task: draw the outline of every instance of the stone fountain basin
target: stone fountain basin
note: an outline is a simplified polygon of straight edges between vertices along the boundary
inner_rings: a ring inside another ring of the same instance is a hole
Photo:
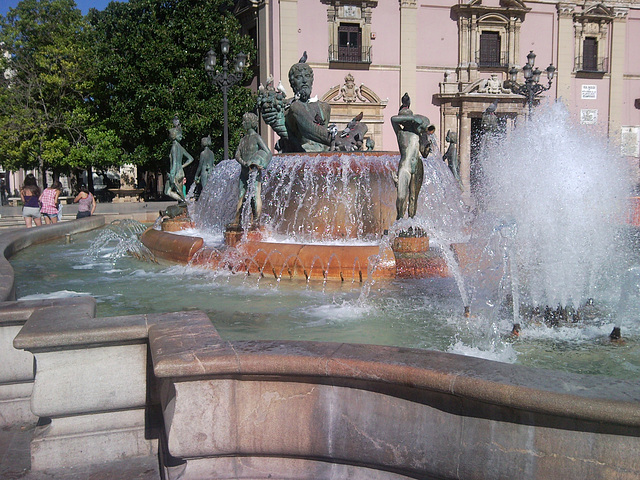
[[[248,235],[247,239],[239,242],[233,247],[218,249],[203,246],[203,238],[178,235],[150,228],[141,235],[141,241],[158,258],[175,263],[190,264],[213,269],[229,269],[235,272],[283,277],[314,279],[326,279],[361,282],[367,278],[372,257],[380,255],[380,260],[372,274],[373,278],[394,278],[396,274],[395,257],[390,247],[382,248],[378,245],[334,245],[272,242],[259,239],[259,235]]]
[[[30,411],[51,419],[37,428],[32,445],[31,471],[57,467],[71,469],[87,464],[159,453],[165,479],[293,478],[315,480],[337,478],[393,480],[416,478],[463,479],[639,479],[640,391],[637,382],[543,370],[444,353],[395,347],[295,341],[224,341],[204,312],[192,311],[95,318],[96,302],[91,297],[15,302],[12,267],[4,257],[0,260],[0,330],[6,368],[0,382],[4,400],[2,420],[7,422],[11,412]],[[98,216],[41,228],[13,232],[0,238],[0,249],[6,257],[34,243],[101,226],[105,218]],[[180,245],[197,246],[198,238],[176,239]],[[161,415],[153,421],[147,411]]]
[[[427,237],[411,238],[396,237],[390,247],[379,244],[322,244],[263,241],[259,232],[251,232],[232,246],[227,246],[220,249],[205,246],[202,237],[174,234],[180,229],[177,222],[169,222],[169,227],[167,231],[150,228],[142,234],[141,241],[158,259],[183,264],[189,264],[214,269],[228,269],[235,272],[271,276],[277,279],[284,277],[312,280],[332,280],[362,282],[370,277],[374,279],[443,277],[451,275],[444,259],[437,249],[431,248]],[[470,261],[469,249],[465,244],[453,245],[457,258],[466,263]],[[184,223],[184,228],[189,228],[191,224]]]

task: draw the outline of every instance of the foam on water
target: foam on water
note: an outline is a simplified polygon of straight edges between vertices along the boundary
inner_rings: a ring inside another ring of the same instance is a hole
[[[349,301],[340,301],[342,302],[313,306],[300,311],[301,314],[308,317],[316,318],[324,322],[336,323],[360,320],[365,316],[371,313],[374,307],[368,306],[361,306]]]
[[[68,290],[61,290],[48,293],[26,295],[20,298],[20,300],[38,300],[57,299],[74,297],[81,296],[88,296],[92,294],[85,292],[80,292]]]
[[[479,198],[481,213],[473,228],[476,241],[491,242],[494,237],[496,258],[499,262],[503,256],[516,267],[519,292],[528,303],[535,305],[572,305],[576,307],[605,290],[604,286],[616,282],[625,258],[625,246],[620,240],[620,229],[627,217],[628,201],[632,188],[632,179],[626,161],[603,140],[583,126],[574,125],[561,102],[545,108],[539,107],[531,120],[519,125],[506,136],[488,141],[482,159],[482,190]]]
[[[452,345],[447,349],[447,353],[452,353],[497,361],[505,363],[516,363],[518,355],[511,344],[501,344],[498,346],[493,346],[489,349],[483,349],[479,347],[467,345],[462,341],[459,340]]]

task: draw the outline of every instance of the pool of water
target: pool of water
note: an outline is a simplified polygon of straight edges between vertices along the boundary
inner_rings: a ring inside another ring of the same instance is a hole
[[[100,230],[74,236],[70,244],[63,239],[27,248],[10,259],[16,274],[16,294],[19,299],[28,299],[88,295],[95,297],[98,303],[98,317],[198,309],[207,313],[224,339],[233,340],[252,339],[312,340],[401,346],[450,352],[513,363],[585,374],[602,374],[622,378],[640,378],[640,329],[637,321],[622,326],[625,343],[614,344],[608,341],[608,336],[616,322],[603,305],[586,312],[580,322],[559,327],[549,327],[537,321],[524,322],[520,337],[509,337],[513,319],[507,311],[502,315],[477,310],[468,319],[462,314],[464,307],[454,280],[447,278],[375,281],[365,297],[361,283],[293,280],[241,275],[184,266],[159,265],[116,253],[115,245],[107,245],[94,254],[89,254]]]

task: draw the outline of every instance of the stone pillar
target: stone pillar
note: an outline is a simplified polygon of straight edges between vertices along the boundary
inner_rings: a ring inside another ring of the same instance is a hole
[[[3,367],[0,371],[0,427],[29,424],[35,424],[37,418],[30,411],[30,398],[33,386],[34,370],[33,355],[29,352],[18,350],[13,347],[13,340],[31,314],[34,308],[33,302],[8,302],[0,304],[0,363]]]
[[[574,50],[575,38],[573,22],[573,16],[575,5],[567,3],[560,3],[557,5],[558,15],[558,35],[557,58],[557,73],[556,78],[557,94],[557,98],[563,98],[566,103],[571,97],[571,83],[574,61]]]
[[[257,6],[257,28],[258,44],[259,66],[259,83],[266,84],[268,75],[274,75],[272,61],[272,45],[271,41],[272,29],[270,17],[271,9],[270,0],[264,0]],[[271,128],[270,129],[260,116],[261,120],[260,132],[268,147],[273,151],[275,143]]]
[[[398,98],[401,98],[406,91],[412,99],[415,99],[417,90],[416,81],[417,53],[417,7],[416,0],[400,0],[400,90]]]
[[[624,87],[623,82],[625,55],[626,29],[626,22],[628,9],[624,8],[614,8],[615,17],[612,23],[611,34],[610,78],[609,99],[609,128],[608,130],[609,138],[615,141],[619,141],[621,137],[621,129]]]
[[[460,174],[463,191],[463,199],[466,204],[471,204],[470,181],[470,174],[471,130],[471,119],[468,113],[461,110],[460,123],[460,129],[458,141],[458,151],[460,163]]]
[[[459,45],[459,64],[457,70],[458,82],[469,82],[468,74],[469,52],[469,19],[466,17],[460,17],[458,21],[459,37],[460,38]]]
[[[298,49],[298,4],[297,0],[280,0],[280,79],[287,90],[291,90],[288,84],[288,71],[293,64],[297,63],[301,55]]]
[[[469,82],[474,82],[478,77],[478,67],[477,60],[476,56],[478,51],[479,37],[477,26],[477,18],[475,14],[470,18],[470,31],[469,72]]]
[[[95,318],[95,300],[91,298],[92,304],[82,309],[58,305],[32,314],[14,341],[14,347],[32,352],[36,361],[35,381],[31,398],[31,411],[41,419],[31,442],[31,471],[54,470],[108,462],[117,459],[154,455],[157,451],[157,439],[150,437],[147,422],[147,322],[153,315],[141,315],[126,317]]]
[[[451,106],[451,104],[446,104],[441,107],[441,113],[442,119],[440,135],[441,141],[441,149],[443,154],[445,153],[448,145],[445,140],[446,135],[448,130],[456,132],[459,137],[458,124],[458,108]],[[458,150],[459,148],[459,142],[458,144]]]

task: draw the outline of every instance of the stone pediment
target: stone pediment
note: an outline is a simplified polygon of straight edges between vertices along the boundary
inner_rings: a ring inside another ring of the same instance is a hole
[[[354,77],[349,73],[345,78],[345,82],[341,85],[337,85],[332,87],[322,96],[321,100],[333,104],[351,103],[358,104],[387,105],[389,99],[382,100],[374,91],[362,84],[356,86]]]
[[[482,16],[491,13],[497,13],[504,17],[515,16],[522,16],[531,10],[522,0],[500,0],[498,5],[483,4],[483,0],[473,0],[465,4],[457,4],[452,7],[456,13],[467,15],[474,14],[478,16]]]
[[[610,20],[614,18],[614,14],[613,9],[609,8],[605,5],[601,4],[597,4],[587,8],[585,7],[584,11],[580,14],[576,15],[576,19],[589,21]]]

